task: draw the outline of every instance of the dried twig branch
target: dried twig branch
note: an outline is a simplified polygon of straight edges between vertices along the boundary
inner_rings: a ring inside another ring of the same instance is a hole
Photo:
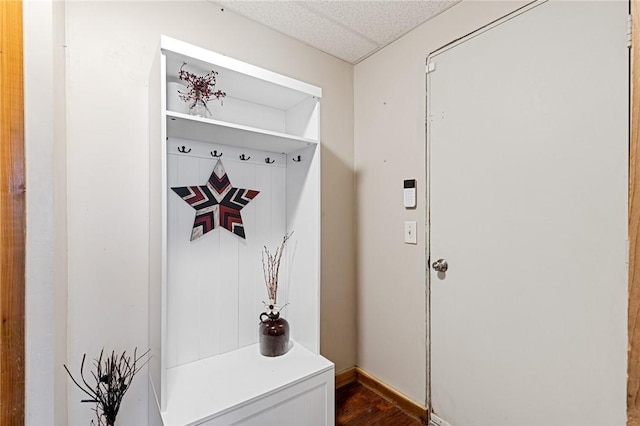
[[[273,255],[265,245],[264,247],[262,255],[263,272],[270,305],[275,305],[277,301],[278,279],[282,255],[286,244],[289,239],[293,234],[293,231],[289,234],[285,234],[282,242]]]
[[[210,98],[214,97],[219,100],[226,97],[226,93],[220,90],[216,90],[216,83],[218,72],[213,70],[203,76],[198,76],[193,73],[184,70],[184,66],[187,65],[184,61],[179,71],[179,79],[186,82],[188,91],[187,93],[178,92],[181,99],[186,102],[192,102],[192,107],[200,99],[206,104]]]
[[[95,384],[91,386],[85,378],[84,366],[87,354],[83,355],[80,370],[80,376],[82,384],[75,379],[66,365],[63,366],[71,379],[77,387],[90,397],[90,399],[84,399],[80,402],[91,402],[96,404],[94,410],[96,414],[98,425],[114,426],[124,395],[128,390],[134,377],[148,362],[149,358],[140,364],[141,360],[150,353],[150,349],[138,357],[136,347],[133,356],[127,356],[126,351],[119,355],[113,352],[103,360],[104,348],[100,353],[99,357],[95,359],[93,365],[95,370],[90,372]]]

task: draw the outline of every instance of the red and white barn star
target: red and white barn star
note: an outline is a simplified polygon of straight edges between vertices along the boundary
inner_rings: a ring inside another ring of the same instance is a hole
[[[242,238],[246,239],[240,210],[248,204],[260,191],[236,188],[232,186],[221,161],[218,160],[206,184],[202,186],[172,187],[173,191],[196,210],[195,219],[191,235],[191,242],[217,227],[221,226]]]

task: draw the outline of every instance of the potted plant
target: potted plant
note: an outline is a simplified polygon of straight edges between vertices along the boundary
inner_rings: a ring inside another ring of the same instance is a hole
[[[268,296],[268,304],[263,302],[267,310],[260,315],[259,335],[260,339],[260,351],[262,355],[272,357],[283,355],[289,350],[289,343],[290,327],[288,321],[280,316],[280,312],[284,307],[277,306],[277,298],[279,278],[279,271],[283,252],[286,244],[293,233],[285,234],[282,242],[273,255],[266,246],[264,246],[262,256],[263,272]]]

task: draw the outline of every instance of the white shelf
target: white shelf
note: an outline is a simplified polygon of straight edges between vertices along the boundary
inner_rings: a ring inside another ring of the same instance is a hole
[[[317,141],[309,139],[233,123],[214,120],[171,111],[167,111],[167,135],[171,137],[208,142],[218,144],[229,145],[262,151],[287,154],[317,143]]]
[[[218,73],[219,88],[234,96],[264,105],[273,106],[280,109],[287,109],[300,102],[305,98],[310,96],[318,98],[322,98],[322,90],[318,87],[229,57],[167,36],[161,36],[161,50],[167,57],[167,74],[170,79],[176,80],[179,69],[183,62],[203,74],[209,72],[213,66]]]
[[[174,425],[192,425],[223,414],[255,401],[262,399],[273,393],[333,369],[333,364],[320,355],[312,353],[301,345],[293,342],[293,347],[286,355],[273,358],[261,356],[258,345],[252,345],[235,351],[172,368],[166,371],[167,388],[170,392],[167,396],[167,409],[161,414],[165,426]]]

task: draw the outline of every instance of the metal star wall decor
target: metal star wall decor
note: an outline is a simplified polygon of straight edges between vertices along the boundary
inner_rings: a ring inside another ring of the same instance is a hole
[[[196,213],[191,235],[191,242],[219,226],[224,228],[244,239],[246,239],[240,210],[248,204],[260,191],[236,188],[232,186],[221,161],[218,160],[206,184],[202,186],[172,187],[173,191],[196,210]]]

